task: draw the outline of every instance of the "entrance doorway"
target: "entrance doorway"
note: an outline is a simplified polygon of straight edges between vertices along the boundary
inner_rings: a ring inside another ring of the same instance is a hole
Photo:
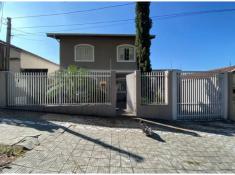
[[[126,87],[126,78],[125,76],[123,77],[117,77],[116,79],[117,95],[117,105],[118,111],[124,111],[126,108],[126,94],[127,96]]]

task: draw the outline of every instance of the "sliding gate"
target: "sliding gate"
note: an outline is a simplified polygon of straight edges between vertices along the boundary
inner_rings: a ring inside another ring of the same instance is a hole
[[[215,119],[219,119],[223,118],[224,110],[224,101],[225,103],[224,95],[224,91],[225,79],[223,74],[221,74],[210,72],[178,72],[177,75],[177,119],[188,120],[202,120]]]

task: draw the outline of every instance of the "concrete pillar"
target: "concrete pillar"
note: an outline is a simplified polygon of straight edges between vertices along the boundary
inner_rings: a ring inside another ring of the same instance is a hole
[[[176,120],[177,118],[177,94],[178,96],[177,91],[178,91],[177,88],[178,88],[177,83],[177,71],[173,70],[175,71],[172,71],[172,77],[171,75],[172,82],[171,87],[168,88],[172,88],[172,116],[173,120]]]
[[[224,119],[227,119],[228,117],[228,97],[229,89],[228,78],[228,74],[227,72],[223,74],[223,80],[224,78],[223,85],[223,98],[224,96],[223,105],[224,105],[223,108],[224,108],[223,115]]]
[[[126,76],[127,86],[127,105],[126,107],[128,112],[130,112],[136,115],[137,115],[137,111],[138,113],[141,98],[140,87],[141,83],[140,85],[140,71],[136,71],[133,73],[129,74]]]
[[[131,113],[136,114],[136,79],[135,72],[127,75],[126,76],[126,82],[127,98],[126,107],[127,111]]]
[[[139,110],[141,110],[140,106],[141,104],[141,72],[138,70],[135,71],[136,83],[136,116],[138,116],[139,112]]]

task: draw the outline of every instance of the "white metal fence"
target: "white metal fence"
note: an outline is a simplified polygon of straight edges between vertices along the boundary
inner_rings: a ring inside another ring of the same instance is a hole
[[[141,76],[141,104],[148,105],[162,104],[166,104],[168,103],[167,99],[168,95],[167,96],[168,88],[168,71],[155,71],[147,73],[142,73]]]
[[[14,73],[8,72],[8,106],[33,105],[55,105],[78,104],[106,104],[111,102],[110,98],[111,88],[111,72],[87,72],[77,73],[59,72],[48,75],[44,73]]]
[[[177,97],[177,119],[216,119],[223,118],[223,104],[224,100],[223,93],[223,84],[224,78],[222,74],[218,74],[210,72],[181,72],[177,74],[177,90],[178,88]]]

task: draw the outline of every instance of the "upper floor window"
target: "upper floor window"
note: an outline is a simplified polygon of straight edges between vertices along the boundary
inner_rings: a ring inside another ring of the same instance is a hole
[[[117,48],[117,61],[120,62],[135,62],[135,46],[126,44],[122,44],[124,45],[119,45]]]
[[[89,62],[93,62],[94,60],[94,46],[87,44],[78,44],[80,45],[76,45],[75,48],[75,61]]]

